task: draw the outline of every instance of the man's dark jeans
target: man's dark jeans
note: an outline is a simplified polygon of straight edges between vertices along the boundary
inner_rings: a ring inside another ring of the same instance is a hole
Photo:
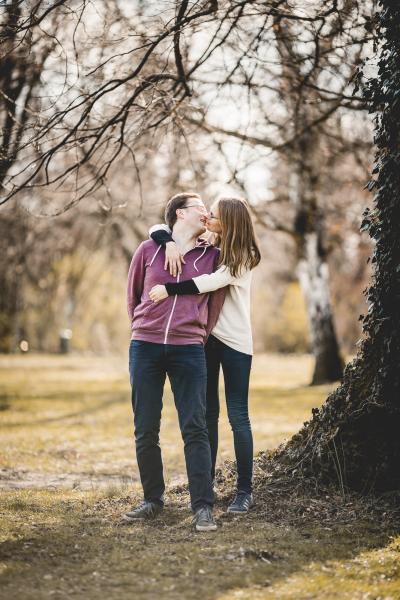
[[[167,374],[170,380],[184,445],[185,457],[192,507],[194,511],[205,505],[213,506],[214,497],[211,478],[211,455],[205,417],[206,411],[206,386],[207,378],[204,348],[201,344],[189,345],[168,345],[132,340],[129,352],[129,365],[132,390],[132,403],[134,414],[136,453],[145,500],[161,503],[165,488],[159,436],[164,383]]]
[[[220,366],[222,365],[224,377],[228,417],[233,433],[238,476],[237,483],[237,489],[252,493],[253,441],[248,409],[248,400],[249,380],[252,361],[252,356],[235,350],[231,348],[213,336],[210,336],[205,347],[206,353],[208,378],[207,387],[207,407],[206,418],[212,457],[212,477],[215,477],[215,466],[218,447],[218,423],[220,406],[219,401],[218,385]]]

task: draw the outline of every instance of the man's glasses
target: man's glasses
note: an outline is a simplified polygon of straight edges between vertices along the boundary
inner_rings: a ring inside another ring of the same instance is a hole
[[[205,209],[206,208],[202,205],[198,205],[197,204],[193,205],[187,205],[179,208],[184,209],[194,207]]]
[[[188,205],[181,207],[181,209],[185,209],[193,207],[204,209],[206,208],[202,205],[196,204],[193,205]],[[208,218],[210,220],[220,220],[220,218],[215,216],[211,213],[209,213]]]

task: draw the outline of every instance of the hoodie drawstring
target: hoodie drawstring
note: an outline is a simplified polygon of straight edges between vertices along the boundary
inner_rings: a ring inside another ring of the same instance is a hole
[[[162,245],[159,245],[149,264],[149,266],[153,266],[152,265],[158,253],[162,247]]]
[[[201,259],[205,253],[207,248],[208,247],[204,247],[203,250],[202,254],[194,261],[193,265],[195,270],[198,272],[198,269],[196,265],[197,261]]]

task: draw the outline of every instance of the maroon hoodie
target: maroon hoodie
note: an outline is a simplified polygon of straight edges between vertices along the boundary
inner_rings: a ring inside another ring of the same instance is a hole
[[[225,298],[225,288],[209,294],[170,296],[158,303],[153,303],[148,295],[153,285],[190,279],[201,274],[212,273],[217,267],[219,250],[203,240],[198,240],[196,246],[185,254],[186,264],[182,264],[182,273],[176,277],[171,276],[168,270],[164,270],[165,256],[165,249],[152,240],[148,240],[141,243],[134,255],[129,269],[127,294],[128,314],[131,322],[132,334],[131,339],[146,341],[155,343],[180,345],[204,343],[216,323]]]

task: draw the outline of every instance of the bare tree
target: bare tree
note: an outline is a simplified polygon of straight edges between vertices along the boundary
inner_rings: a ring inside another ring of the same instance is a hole
[[[94,6],[91,2],[15,2],[17,9],[9,27],[9,35],[14,41],[11,53],[18,47],[19,41],[40,31],[41,37],[53,38],[64,65],[58,59],[57,68],[60,72],[49,71],[44,74],[40,108],[26,134],[19,137],[13,155],[18,155],[19,166],[5,174],[3,184],[3,204],[23,189],[54,186],[75,197],[62,205],[64,210],[102,186],[107,186],[107,177],[112,164],[126,154],[135,155],[135,144],[147,133],[168,128],[172,121],[179,124],[182,111],[190,101],[195,86],[194,75],[238,33],[240,23],[246,28],[255,17],[262,20],[262,31],[272,30],[277,19],[286,18],[301,23],[323,23],[330,15],[338,13],[337,0],[324,3],[317,2],[312,14],[290,11],[285,0],[271,0],[262,3],[252,0],[230,2],[204,1],[167,3],[163,5],[116,2],[111,4],[103,0]],[[62,16],[63,30],[56,35],[52,19],[55,14]],[[197,35],[197,46],[188,52],[188,40]]]
[[[4,164],[2,168],[3,204],[23,189],[54,186],[74,196],[60,208],[64,211],[85,196],[106,185],[107,175],[112,164],[125,153],[135,157],[135,144],[144,134],[163,127],[191,92],[183,68],[181,49],[181,36],[183,32],[212,18],[218,7],[216,2],[181,2],[163,7],[154,15],[154,5],[149,5],[148,13],[140,9],[141,3],[115,3],[66,2],[19,2],[15,0],[8,8],[2,61],[15,65],[22,47],[33,39],[52,38],[65,64],[61,73],[46,73],[41,91],[40,110],[35,111],[30,103],[30,94],[25,100],[13,145],[7,135],[3,143]],[[6,101],[3,114],[15,127],[21,92],[4,90]],[[57,35],[53,21],[56,14],[63,17],[63,31]],[[91,68],[83,70],[80,64],[86,57]],[[18,167],[9,170],[18,155]],[[7,102],[11,104],[15,115],[11,114]],[[56,69],[62,64],[59,59]]]
[[[237,139],[242,153],[243,146],[254,148],[268,161],[265,151],[276,154],[278,163],[284,163],[284,168],[274,170],[288,175],[281,187],[286,189],[274,202],[254,208],[258,218],[268,226],[288,234],[294,241],[297,253],[297,271],[307,307],[312,350],[316,360],[312,383],[339,380],[343,366],[336,334],[331,301],[325,219],[330,204],[323,193],[325,178],[345,153],[355,152],[359,146],[369,147],[373,141],[353,136],[352,140],[343,138],[338,115],[365,109],[365,100],[351,92],[352,82],[371,37],[368,30],[374,5],[368,5],[362,12],[357,2],[350,0],[341,3],[340,11],[322,9],[318,2],[312,3],[308,19],[303,20],[298,11],[301,5],[285,4],[273,17],[273,25],[269,26],[268,11],[258,10],[250,26],[240,22],[236,28],[234,40],[230,39],[225,61],[232,66],[228,74],[203,68],[197,91],[202,108],[187,115],[187,120],[212,135],[222,152],[227,140]],[[214,96],[219,95],[231,107],[238,103],[247,105],[248,123],[241,127],[227,127],[214,122],[225,118],[206,108],[210,101],[210,85],[215,87]],[[230,167],[232,179],[246,191],[247,187],[240,173],[248,168],[244,160],[241,168],[237,163]],[[282,207],[280,218],[276,211],[277,203]],[[340,72],[331,70],[340,64]],[[288,211],[293,217],[288,221]]]
[[[3,5],[1,17],[0,48],[1,57],[0,84],[0,117],[1,127],[0,150],[0,189],[2,189],[8,174],[15,163],[26,135],[32,135],[32,128],[37,118],[39,107],[35,93],[40,86],[40,79],[47,60],[56,47],[56,36],[58,27],[59,7],[64,2],[56,2],[50,7],[44,2],[37,2],[28,14],[21,0],[12,0]],[[41,21],[45,18],[47,12],[47,19],[51,22],[52,36],[43,36],[39,30]],[[42,4],[45,12],[39,13]]]

